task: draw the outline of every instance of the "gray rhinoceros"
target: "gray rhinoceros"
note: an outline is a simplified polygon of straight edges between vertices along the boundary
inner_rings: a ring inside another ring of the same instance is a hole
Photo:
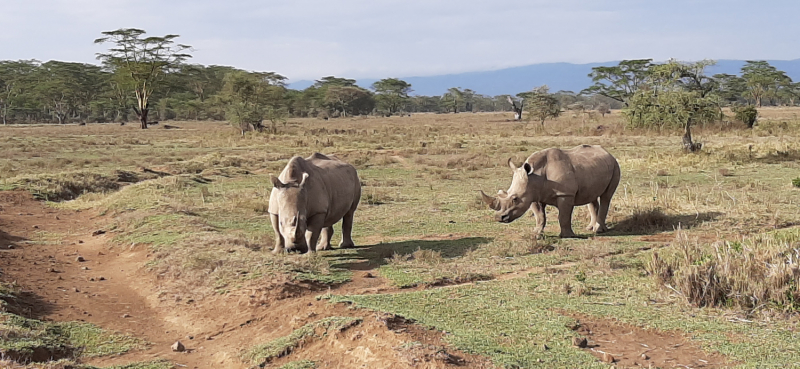
[[[619,165],[615,158],[600,146],[581,145],[567,150],[551,148],[536,152],[529,156],[522,166],[517,168],[510,159],[508,163],[513,171],[512,183],[508,191],[499,191],[498,196],[492,197],[481,191],[482,200],[495,212],[496,221],[508,223],[522,216],[530,207],[536,218],[535,234],[541,235],[546,224],[545,205],[552,205],[558,208],[561,238],[575,237],[571,223],[573,207],[588,204],[591,218],[587,230],[599,233],[607,231],[605,222],[611,199],[620,181],[621,174]]]
[[[342,219],[342,235],[341,248],[355,247],[351,237],[354,214],[361,198],[361,184],[355,168],[333,156],[327,156],[316,152],[308,158],[292,157],[278,178],[271,176],[273,187],[270,195],[269,208],[270,218],[275,234],[274,254],[283,250],[297,250],[301,252],[315,252],[319,239],[320,249],[328,249],[333,232],[333,225]]]

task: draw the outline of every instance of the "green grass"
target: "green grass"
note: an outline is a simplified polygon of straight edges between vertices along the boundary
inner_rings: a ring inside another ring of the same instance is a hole
[[[269,362],[274,359],[288,354],[305,341],[312,338],[323,338],[330,334],[334,334],[360,323],[362,319],[347,317],[330,317],[306,324],[302,327],[295,330],[287,336],[281,337],[271,341],[251,348],[242,353],[243,360],[253,365],[262,365]],[[299,368],[305,368],[309,366],[295,366]]]
[[[290,362],[281,366],[279,369],[312,369],[317,368],[317,364],[313,361],[307,360],[303,360],[299,361],[296,361]]]
[[[612,276],[591,274],[592,268],[587,265],[575,268],[571,273],[533,275],[516,280],[483,282],[475,285],[389,295],[333,296],[332,302],[351,302],[360,307],[397,314],[420,323],[447,332],[446,340],[461,350],[490,357],[497,364],[508,368],[544,365],[555,367],[605,367],[583,350],[572,347],[570,340],[576,334],[569,328],[574,320],[559,314],[561,310],[580,313],[601,318],[615,319],[642,327],[668,331],[677,330],[686,332],[708,351],[716,351],[739,363],[739,367],[771,367],[794,362],[800,353],[800,333],[793,333],[789,323],[773,322],[770,330],[757,323],[748,324],[732,322],[712,311],[688,309],[680,304],[648,305],[654,293],[650,287],[654,283],[637,268],[621,269]],[[590,271],[583,283],[590,293],[579,296],[564,293],[564,284],[578,285],[577,276],[581,275],[580,270]],[[552,348],[549,352],[530,348],[544,343]]]
[[[0,313],[0,332],[0,349],[8,353],[12,352],[19,357],[31,357],[36,349],[44,349],[54,354],[65,358],[76,357],[95,357],[123,353],[130,350],[144,347],[144,342],[131,337],[107,332],[91,324],[75,322],[46,322],[29,319],[17,315],[6,313]]]
[[[234,291],[277,281],[304,281],[332,285],[348,282],[354,271],[370,271],[403,288],[477,281],[474,285],[387,295],[333,297],[366,307],[396,313],[448,332],[447,340],[463,350],[488,356],[505,366],[600,367],[595,358],[567,343],[575,333],[563,326],[571,320],[559,314],[558,309],[621,320],[638,326],[687,332],[706,349],[720,352],[744,367],[792,362],[798,354],[795,335],[783,318],[771,317],[769,308],[753,312],[730,309],[694,309],[668,289],[659,288],[643,271],[651,250],[675,250],[672,233],[680,225],[689,238],[700,237],[708,243],[769,235],[789,243],[798,241],[797,212],[800,194],[790,183],[798,175],[799,130],[791,109],[764,109],[764,119],[752,131],[699,128],[695,134],[705,145],[701,154],[682,154],[679,132],[629,130],[615,117],[587,123],[564,116],[540,129],[508,121],[505,114],[416,115],[407,119],[293,119],[277,134],[249,134],[243,137],[223,124],[182,122],[183,130],[137,130],[101,125],[55,131],[44,128],[0,129],[0,176],[9,180],[0,182],[0,188],[19,187],[22,178],[48,178],[64,171],[110,175],[118,169],[138,173],[139,166],[173,174],[124,186],[115,192],[91,191],[57,206],[75,209],[97,209],[112,222],[107,229],[118,246],[149,248],[148,271],[159,275],[164,291],[200,301],[205,294]],[[596,237],[581,230],[587,219],[585,208],[574,209],[574,231],[591,239],[558,240],[557,210],[549,209],[544,241],[532,240],[533,218],[526,216],[510,224],[497,224],[476,193],[480,188],[488,193],[507,188],[511,177],[506,161],[512,157],[517,164],[532,152],[549,147],[571,147],[583,143],[601,144],[619,159],[623,177],[610,210],[611,233]],[[268,175],[279,173],[291,155],[307,156],[313,152],[333,153],[356,166],[364,186],[354,229],[355,249],[325,251],[314,257],[269,254],[274,238],[265,210],[271,187]],[[315,131],[345,129],[346,133],[326,133],[335,146],[322,145]],[[483,281],[524,270],[533,274],[516,280]],[[734,323],[726,320],[731,314],[740,314],[757,323]],[[594,127],[602,124],[610,129],[605,135],[595,136]],[[547,343],[551,351],[532,350],[533,343]],[[785,119],[794,122],[784,129],[777,124]],[[43,183],[41,193],[56,193]],[[648,216],[659,217],[652,222],[642,222]],[[625,303],[616,307],[597,303]]]

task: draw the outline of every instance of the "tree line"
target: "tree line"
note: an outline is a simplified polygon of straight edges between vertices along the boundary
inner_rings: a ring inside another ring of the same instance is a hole
[[[794,105],[800,93],[800,83],[795,83],[783,72],[763,61],[747,61],[739,76],[727,74],[706,75],[706,70],[714,61],[654,63],[651,59],[621,61],[617,66],[595,67],[590,75],[594,84],[581,92],[561,91],[551,93],[545,85],[517,95],[486,96],[469,89],[453,87],[441,96],[412,96],[412,86],[399,78],[386,78],[373,83],[369,89],[358,86],[356,80],[332,76],[321,78],[304,90],[287,89],[285,76],[272,72],[253,72],[226,66],[189,64],[191,46],[177,43],[178,35],[148,36],[144,30],[128,28],[103,33],[94,43],[109,45],[108,51],[96,54],[101,65],[55,61],[41,62],[34,60],[0,61],[0,118],[3,124],[12,123],[125,122],[137,119],[143,129],[153,120],[227,120],[243,130],[274,130],[289,117],[316,117],[325,119],[358,115],[392,115],[422,112],[451,113],[487,111],[514,111],[517,119],[532,119],[543,122],[569,109],[580,114],[590,110],[605,114],[612,108],[621,108],[630,124],[635,126],[664,125],[681,125],[715,120],[725,105]]]

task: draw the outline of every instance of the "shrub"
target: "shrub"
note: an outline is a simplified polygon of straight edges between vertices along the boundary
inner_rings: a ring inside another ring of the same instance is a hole
[[[792,182],[793,186],[796,187],[800,188],[800,177],[793,179]]]
[[[756,107],[752,105],[743,106],[733,107],[732,111],[735,115],[735,119],[745,124],[750,128],[753,127],[757,119],[758,113]]]

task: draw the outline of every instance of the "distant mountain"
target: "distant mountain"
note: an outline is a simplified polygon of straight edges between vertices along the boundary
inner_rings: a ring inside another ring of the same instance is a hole
[[[412,85],[413,94],[431,96],[444,94],[450,87],[458,87],[471,89],[480,94],[488,95],[517,94],[545,84],[549,86],[552,92],[562,90],[578,92],[591,85],[591,80],[588,75],[593,67],[618,65],[618,61],[583,64],[559,63],[546,63],[488,71],[418,77],[400,77]],[[718,64],[708,69],[708,73],[712,75],[717,73],[738,74],[745,61],[741,60],[718,60]],[[770,64],[783,71],[795,81],[800,81],[800,59],[786,61],[782,60],[769,60]],[[315,81],[307,81],[303,80],[288,84],[291,89],[304,89],[312,85]],[[360,87],[368,88],[379,79],[362,79],[357,82]]]

